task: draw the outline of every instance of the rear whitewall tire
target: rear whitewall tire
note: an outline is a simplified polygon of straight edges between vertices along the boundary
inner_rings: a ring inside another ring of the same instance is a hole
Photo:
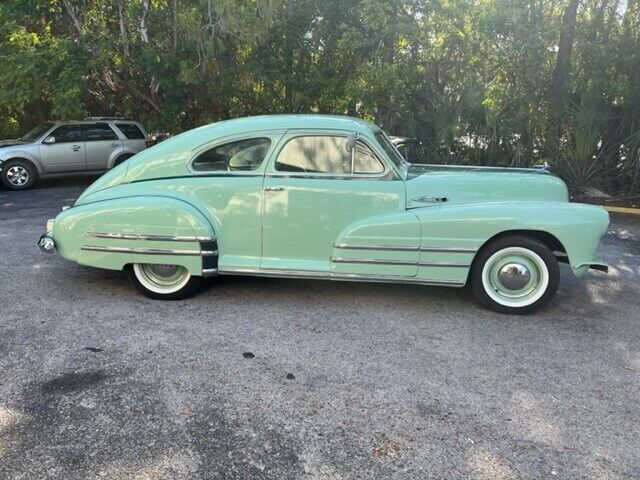
[[[132,264],[128,270],[129,275],[132,281],[138,290],[146,296],[153,299],[166,300],[177,300],[187,298],[195,294],[202,284],[202,277],[191,275],[185,267],[175,265],[155,264]]]

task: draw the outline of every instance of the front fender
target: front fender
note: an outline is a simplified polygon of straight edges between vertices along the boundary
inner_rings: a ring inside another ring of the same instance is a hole
[[[29,161],[36,167],[38,174],[43,174],[43,168],[38,156],[26,149],[12,148],[7,149],[0,149],[0,169],[4,162],[13,159],[24,159]]]
[[[595,257],[597,247],[609,224],[609,214],[601,207],[582,204],[562,202],[501,202],[435,206],[412,210],[421,223],[423,244],[447,246],[472,247],[479,249],[492,237],[512,231],[534,231],[548,233],[557,239],[563,247],[568,257],[568,261],[575,276],[581,276],[586,272],[591,264],[599,263]]]
[[[171,197],[151,196],[136,196],[100,201],[74,207],[61,212],[54,220],[53,231],[48,235],[54,238],[57,252],[63,257],[81,264],[105,269],[120,270],[129,263],[168,263],[185,266],[193,275],[203,275],[203,270],[214,269],[217,265],[217,249],[214,229],[200,211],[188,203]]]

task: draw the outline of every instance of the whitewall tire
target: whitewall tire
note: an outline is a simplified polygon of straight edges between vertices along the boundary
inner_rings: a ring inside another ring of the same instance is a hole
[[[518,314],[529,313],[539,308],[550,300],[556,292],[559,281],[559,266],[553,252],[543,243],[533,238],[519,235],[500,237],[484,247],[474,261],[471,275],[472,287],[478,299],[488,307],[498,312]]]
[[[137,263],[132,265],[129,270],[130,276],[134,284],[139,291],[149,298],[165,300],[176,300],[186,298],[192,296],[202,284],[202,277],[191,275],[185,267],[176,265],[164,264],[141,264]]]

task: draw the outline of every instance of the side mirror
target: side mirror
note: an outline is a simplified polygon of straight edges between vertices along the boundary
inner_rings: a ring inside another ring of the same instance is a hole
[[[54,136],[48,136],[43,140],[43,144],[45,144],[50,145],[55,143],[56,141]]]
[[[356,145],[358,138],[358,133],[356,132],[350,132],[347,137],[346,146],[347,151],[351,152],[352,151],[353,151]]]

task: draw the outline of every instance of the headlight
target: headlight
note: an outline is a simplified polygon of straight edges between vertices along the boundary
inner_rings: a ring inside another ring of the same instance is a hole
[[[49,233],[53,232],[54,224],[54,219],[48,219],[46,225],[46,232]]]

